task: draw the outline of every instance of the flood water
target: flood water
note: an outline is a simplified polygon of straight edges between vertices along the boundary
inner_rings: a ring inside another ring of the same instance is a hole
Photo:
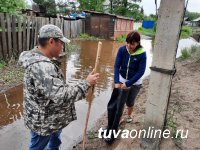
[[[1,150],[26,150],[28,146],[29,140],[29,130],[24,127],[22,116],[22,84],[4,93],[0,94],[0,140]],[[90,116],[89,121],[89,125],[88,129],[90,129],[95,122],[106,110],[106,106],[111,95],[112,90],[113,86],[113,69],[115,57],[118,49],[122,44],[117,43],[112,41],[102,41],[102,50],[101,54],[99,71],[100,73],[100,77],[95,88],[94,97]],[[97,45],[97,41],[74,41],[72,42],[80,46],[80,50],[76,50],[71,53],[67,59],[63,61],[62,65],[62,69],[65,70],[66,75],[66,79],[70,84],[74,84],[80,79],[84,79],[88,74],[93,69],[96,57]],[[75,103],[77,114],[78,120],[72,122],[63,130],[62,135],[62,149],[65,150],[71,149],[81,138],[83,132],[83,128],[85,123],[85,119],[88,105],[85,99]],[[149,66],[151,65],[152,59],[152,49],[151,40],[147,40],[143,39],[141,42],[147,53],[147,69],[145,73],[144,77],[150,74]],[[181,47],[180,42],[178,47]]]

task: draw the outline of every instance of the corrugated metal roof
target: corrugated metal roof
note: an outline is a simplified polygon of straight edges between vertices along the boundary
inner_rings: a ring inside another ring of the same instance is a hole
[[[200,21],[200,17],[195,19],[194,18],[193,22],[197,22]]]
[[[126,17],[113,14],[100,12],[92,11],[84,10],[83,12],[95,14],[104,15],[114,16],[114,17],[122,19],[131,20],[133,21],[135,19]]]

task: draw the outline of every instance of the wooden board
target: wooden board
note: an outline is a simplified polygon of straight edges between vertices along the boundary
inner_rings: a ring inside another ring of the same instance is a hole
[[[30,21],[31,19],[28,15],[27,20],[27,45],[26,49],[29,50],[30,50]]]
[[[18,53],[18,49],[17,40],[16,27],[16,16],[13,15],[12,18],[12,39],[13,43],[12,41],[13,47],[13,52],[14,54]]]
[[[8,51],[10,57],[12,54],[12,45],[11,32],[11,16],[8,14],[6,14],[7,26],[7,32],[8,42],[7,40],[8,44]]]
[[[18,16],[18,51],[19,53],[23,51],[22,48],[22,31],[21,22],[22,24],[21,16]]]
[[[27,17],[23,17],[23,51],[26,51],[27,49],[27,39],[26,36],[27,38],[26,34],[27,36],[26,31],[26,25]]]
[[[64,31],[64,36],[68,38],[70,38],[70,21],[68,21],[64,20],[64,27],[63,25]]]
[[[7,44],[6,31],[4,18],[4,14],[0,13],[0,17],[2,32],[2,46],[3,54],[3,58],[7,58],[8,57]]]

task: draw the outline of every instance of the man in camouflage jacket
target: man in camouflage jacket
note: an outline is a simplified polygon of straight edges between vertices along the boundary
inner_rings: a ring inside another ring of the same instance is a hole
[[[72,86],[65,83],[62,72],[57,65],[52,59],[58,57],[62,51],[64,43],[68,43],[70,41],[64,37],[62,31],[56,26],[48,24],[42,27],[39,32],[39,36],[38,41],[39,45],[30,51],[26,51],[22,52],[19,58],[18,64],[22,66],[25,70],[24,77],[24,110],[23,114],[26,127],[28,127],[31,131],[31,140],[29,148],[31,150],[42,150],[46,147],[49,149],[59,149],[61,143],[60,136],[61,130],[65,127],[72,121],[76,119],[76,115],[74,102],[78,100],[83,99],[86,95],[87,91],[90,86],[95,84],[99,74],[90,73],[86,79],[86,80],[79,81],[76,85]]]

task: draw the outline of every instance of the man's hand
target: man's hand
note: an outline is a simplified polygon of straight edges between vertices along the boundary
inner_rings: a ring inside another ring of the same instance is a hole
[[[95,73],[94,75],[94,69],[87,77],[86,79],[90,85],[90,86],[95,85],[97,80],[99,77],[99,73]]]

